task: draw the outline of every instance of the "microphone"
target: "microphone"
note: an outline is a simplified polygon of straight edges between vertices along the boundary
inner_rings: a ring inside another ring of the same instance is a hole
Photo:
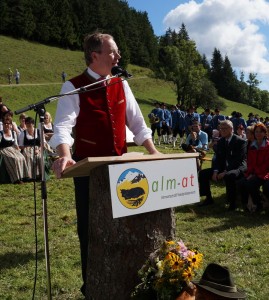
[[[119,76],[123,76],[127,78],[131,78],[132,76],[133,75],[127,72],[127,71],[123,69],[119,66],[113,66],[111,70],[111,74],[114,76],[121,77]]]

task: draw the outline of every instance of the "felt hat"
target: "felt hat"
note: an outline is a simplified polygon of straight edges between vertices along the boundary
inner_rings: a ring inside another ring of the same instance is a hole
[[[246,295],[244,291],[237,289],[234,283],[231,275],[228,268],[219,265],[214,263],[210,263],[206,268],[200,280],[198,281],[192,281],[195,285],[204,289],[216,295],[228,298],[229,299],[245,299]]]

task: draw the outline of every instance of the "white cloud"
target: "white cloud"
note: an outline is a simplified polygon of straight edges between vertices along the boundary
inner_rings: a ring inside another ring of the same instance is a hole
[[[266,29],[269,30],[269,2],[264,0],[204,0],[199,3],[193,0],[180,5],[166,15],[164,22],[167,29],[169,27],[178,31],[183,22],[186,26],[187,30],[191,39],[195,41],[199,52],[206,55],[208,59],[211,59],[214,48],[219,49],[223,56],[228,55],[233,67],[244,72],[255,72],[262,76],[269,75],[269,51],[268,47],[269,43],[266,39]]]

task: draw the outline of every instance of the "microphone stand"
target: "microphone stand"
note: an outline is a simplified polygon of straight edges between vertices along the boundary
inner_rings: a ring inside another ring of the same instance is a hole
[[[112,78],[119,77],[124,74],[120,73],[115,75],[108,78],[101,80],[97,81],[93,83],[70,91],[64,94],[54,95],[56,96],[51,96],[45,99],[34,104],[29,105],[21,109],[16,110],[15,113],[17,115],[27,111],[32,110],[36,111],[39,116],[41,127],[40,137],[41,141],[40,143],[41,151],[41,191],[42,201],[43,219],[44,235],[45,251],[45,255],[47,278],[47,292],[48,300],[52,300],[51,291],[51,280],[50,271],[49,248],[48,229],[47,206],[47,192],[45,174],[44,151],[44,116],[46,111],[45,108],[45,104],[52,102],[67,95],[77,94],[90,91],[92,90],[87,90],[87,88],[99,84]],[[103,88],[103,86],[95,88],[97,89]]]
[[[51,293],[51,281],[50,270],[49,249],[48,228],[47,207],[47,193],[46,182],[45,173],[44,152],[44,121],[45,109],[44,105],[40,105],[36,108],[36,112],[38,113],[41,126],[40,138],[41,140],[40,144],[41,148],[41,192],[42,200],[43,222],[44,235],[45,257],[46,266],[47,278],[47,295],[49,300],[53,299],[52,298]]]

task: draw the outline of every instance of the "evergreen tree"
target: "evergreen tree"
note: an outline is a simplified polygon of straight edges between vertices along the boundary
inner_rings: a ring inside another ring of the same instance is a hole
[[[233,69],[232,68],[230,61],[227,55],[226,55],[224,59],[222,70],[222,89],[220,92],[221,96],[233,101],[238,101],[237,96],[238,98],[237,87],[237,81],[238,81],[235,73]]]
[[[9,17],[8,6],[5,0],[0,0],[0,33],[8,34],[8,29]]]
[[[188,41],[190,40],[186,27],[184,23],[182,23],[181,27],[178,34],[179,41],[183,40]]]
[[[9,0],[8,2],[7,0],[8,8],[8,15],[7,22],[8,34],[14,37],[19,38],[30,38],[33,34],[35,27],[35,19],[33,13],[33,9],[32,11],[33,4],[32,0]]]
[[[205,55],[206,54],[203,54],[201,60],[201,62],[203,66],[207,71],[207,74],[209,78],[210,76],[210,65]]]
[[[223,59],[221,54],[219,50],[215,48],[213,52],[213,55],[211,61],[211,71],[210,78],[214,84],[219,94],[221,94],[221,91],[223,91],[222,72],[223,63]]]
[[[34,2],[33,11],[34,12],[36,28],[35,28],[32,39],[38,42],[45,43],[49,43],[50,39],[50,33],[52,29],[50,27],[50,21],[52,8],[47,0],[39,0],[38,2]]]

